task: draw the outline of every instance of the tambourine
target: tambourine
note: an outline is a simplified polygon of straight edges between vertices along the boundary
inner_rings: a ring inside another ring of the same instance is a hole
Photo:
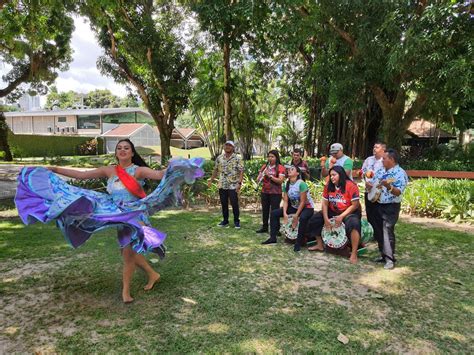
[[[292,241],[297,239],[297,238],[299,222],[295,229],[292,226],[293,216],[295,215],[288,215],[288,223],[284,224],[281,225],[280,230],[283,236],[287,238],[288,240]]]
[[[325,245],[330,248],[337,249],[342,249],[347,245],[349,241],[346,235],[345,226],[343,222],[339,227],[334,227],[335,221],[333,217],[330,222],[333,226],[330,230],[323,227],[322,232],[322,238]]]

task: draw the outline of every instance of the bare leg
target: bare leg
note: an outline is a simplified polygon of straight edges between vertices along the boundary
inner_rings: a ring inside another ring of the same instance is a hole
[[[354,230],[351,231],[351,254],[350,259],[349,259],[352,264],[356,264],[358,260],[357,252],[360,240],[360,235],[358,231],[354,229]]]
[[[146,259],[142,254],[140,254],[133,252],[134,254],[134,260],[135,264],[145,271],[148,277],[148,281],[144,288],[145,291],[150,290],[152,289],[155,283],[159,281],[160,277],[160,274],[155,271],[150,265]]]
[[[312,246],[307,249],[310,251],[324,251],[324,245],[321,236],[317,236],[316,239],[316,245]]]
[[[134,253],[130,246],[128,246],[122,249],[122,255],[124,263],[123,270],[123,284],[122,297],[124,303],[130,303],[134,300],[131,296],[130,291],[130,286],[132,278],[134,272],[136,267],[133,254]]]

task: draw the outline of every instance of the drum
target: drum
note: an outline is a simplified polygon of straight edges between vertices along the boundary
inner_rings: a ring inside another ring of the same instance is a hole
[[[299,222],[295,229],[293,229],[292,224],[293,215],[288,215],[288,223],[284,224],[282,224],[280,230],[282,234],[288,241],[292,242],[296,241],[298,232],[298,228]]]
[[[365,245],[366,244],[372,240],[374,236],[374,232],[373,228],[369,222],[365,219],[362,219],[361,222],[361,243]]]
[[[322,233],[322,238],[325,245],[326,246],[333,249],[342,249],[346,247],[349,241],[346,235],[345,226],[343,222],[339,227],[335,228],[327,229],[323,226]],[[334,225],[334,219],[331,219],[331,224]]]

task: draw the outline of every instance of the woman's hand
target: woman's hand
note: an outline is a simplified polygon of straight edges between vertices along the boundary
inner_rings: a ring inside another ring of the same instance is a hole
[[[292,219],[292,228],[295,229],[297,227],[299,219],[299,216],[295,214]]]
[[[325,219],[324,224],[324,228],[328,230],[332,230],[332,226],[333,227],[329,219]]]
[[[343,221],[343,216],[339,215],[335,217],[334,216],[335,226],[336,227],[340,227]]]

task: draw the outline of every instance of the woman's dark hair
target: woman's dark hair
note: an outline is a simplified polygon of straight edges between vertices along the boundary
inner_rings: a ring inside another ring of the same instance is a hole
[[[331,171],[335,171],[339,176],[339,185],[341,192],[345,193],[346,182],[349,180],[350,182],[350,180],[345,171],[343,167],[339,166],[333,166],[329,171],[328,191],[331,192],[335,192],[336,188],[334,184],[331,180],[330,175]]]
[[[133,154],[132,159],[132,163],[138,166],[150,167],[148,165],[138,153],[136,150],[134,145],[131,140],[127,138],[128,139],[120,139],[117,143],[116,148],[118,145],[118,144],[122,142],[126,142],[130,144]]]
[[[297,180],[303,179],[302,178],[301,169],[297,166],[293,165],[290,167],[294,167],[297,170],[298,174]],[[290,183],[290,179],[288,177],[286,184],[286,192],[288,195],[288,191]]]
[[[274,155],[276,158],[276,165],[277,167],[282,164],[281,163],[279,154],[278,150],[274,149],[275,150],[270,150],[267,155],[268,156],[270,154]]]

